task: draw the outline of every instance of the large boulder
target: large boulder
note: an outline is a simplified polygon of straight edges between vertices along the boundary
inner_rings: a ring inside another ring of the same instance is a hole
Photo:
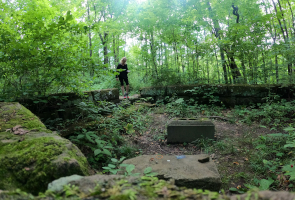
[[[143,173],[145,168],[152,167],[153,171],[157,173],[157,177],[161,179],[167,180],[171,179],[175,180],[175,184],[178,186],[190,188],[205,189],[213,191],[219,191],[221,184],[221,180],[216,166],[209,156],[204,154],[198,155],[187,155],[183,158],[178,160],[176,156],[164,155],[144,155],[123,161],[124,164],[131,164],[135,165],[135,169],[131,173]],[[208,158],[208,160],[205,159]],[[205,162],[202,161],[205,160]]]
[[[27,109],[18,103],[10,103],[0,102],[0,186],[0,190],[10,190],[19,188],[25,191],[29,191],[34,194],[47,189],[48,183],[63,176],[68,176],[73,174],[84,175],[90,175],[90,167],[85,157],[78,148],[69,141],[69,140],[62,138],[55,133],[47,129],[39,119]]]

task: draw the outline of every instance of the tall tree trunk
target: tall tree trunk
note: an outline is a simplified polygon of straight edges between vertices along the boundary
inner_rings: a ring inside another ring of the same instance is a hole
[[[117,36],[113,35],[113,47],[114,61],[114,65],[117,65],[119,63],[117,62],[118,56],[116,50],[116,37]]]
[[[286,22],[284,17],[284,13],[281,6],[280,1],[281,0],[278,0],[278,4],[280,9],[281,15],[282,20],[283,18],[284,27],[279,17],[277,17],[277,19],[279,23],[284,40],[288,50],[290,49],[290,44],[288,31],[286,26]],[[286,56],[288,64],[287,63],[288,73],[290,76],[292,73],[292,64],[291,59],[289,55]],[[275,3],[274,0],[272,0],[275,11],[278,16],[278,12]]]
[[[89,27],[89,34],[88,32],[89,42],[89,48],[90,52],[88,53],[90,53],[90,57],[92,57],[92,48],[91,33],[91,26],[89,23],[88,29]],[[87,2],[87,8],[88,22],[90,23],[90,8],[88,0]]]
[[[175,46],[176,52],[176,60],[177,72],[180,73],[179,61],[179,57],[177,49],[177,45]]]
[[[278,57],[276,54],[275,59],[276,72],[276,76],[277,84],[279,83],[279,68],[278,61]]]
[[[107,65],[109,63],[108,54],[107,39],[108,41],[108,34],[109,33],[105,32],[103,33],[103,37],[101,33],[99,33],[99,35],[103,45],[104,61],[104,65]]]
[[[206,62],[207,66],[206,64],[207,68],[207,76],[208,84],[210,84],[209,73],[209,67],[208,62],[208,58],[207,58]]]
[[[268,73],[268,69],[266,69],[265,58],[264,57],[264,53],[262,53],[263,67],[264,74],[263,72],[264,76],[264,82],[266,85],[267,81]]]
[[[293,26],[293,32],[295,38],[295,20],[292,9],[291,5],[289,1],[290,0],[287,0],[287,4],[288,3],[292,18]]]
[[[120,44],[119,46],[120,42],[120,35],[117,35],[117,44],[116,48],[117,48],[116,52],[117,54],[117,58],[116,63],[119,63],[120,57],[119,59],[120,53]]]
[[[154,67],[154,71],[156,75],[156,78],[158,78],[158,74],[157,65],[155,60],[156,58],[155,59],[156,55],[156,48],[154,42],[154,40],[153,31],[151,31],[151,43],[150,41],[151,54]]]
[[[92,40],[91,31],[90,16],[90,6],[88,0],[87,3],[87,12],[89,25],[88,27],[89,31],[88,35],[89,41],[89,54],[91,58],[92,56]],[[93,77],[94,75],[94,68],[93,63],[90,70],[90,76]]]
[[[214,13],[213,15],[212,10],[209,0],[208,3],[208,9],[210,13],[211,19],[213,20],[215,36],[217,38],[220,40],[221,40],[220,33],[221,28],[220,27],[218,20],[217,21],[214,17]],[[228,80],[226,66],[224,52],[222,45],[219,46],[220,50],[220,54],[222,62],[222,63],[224,74],[225,83],[227,84],[228,82]]]
[[[218,76],[218,82],[220,85],[220,75],[218,63],[218,59],[216,51],[216,48],[214,52],[215,54],[216,61],[216,65]]]
[[[241,74],[238,68],[236,63],[232,52],[230,50],[228,53],[227,51],[227,56],[229,60],[229,65],[231,69],[231,73],[233,77],[233,82],[236,83],[240,82]]]
[[[144,77],[148,78],[148,60],[146,56],[145,60],[146,72],[146,76]],[[145,36],[146,53],[147,56],[148,54],[148,47],[147,49],[148,45],[147,38],[147,33]]]
[[[194,78],[195,74],[195,57],[194,52],[192,49],[191,55],[193,63],[192,68],[193,66],[193,73],[192,73]]]

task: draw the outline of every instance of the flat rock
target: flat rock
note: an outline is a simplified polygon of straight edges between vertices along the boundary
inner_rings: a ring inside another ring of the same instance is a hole
[[[143,173],[145,168],[152,167],[152,172],[158,173],[157,177],[166,180],[170,179],[174,179],[177,186],[184,186],[190,188],[207,189],[213,191],[219,191],[221,184],[221,180],[217,168],[215,164],[211,159],[207,162],[201,163],[197,160],[205,158],[203,157],[210,157],[207,155],[201,154],[199,155],[185,155],[185,158],[181,159],[177,159],[176,156],[164,155],[145,155],[123,161],[124,164],[131,164],[135,165],[135,169],[131,173]]]

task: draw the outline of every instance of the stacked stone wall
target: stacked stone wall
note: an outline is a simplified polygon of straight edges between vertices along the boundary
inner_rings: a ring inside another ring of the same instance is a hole
[[[142,98],[152,97],[156,100],[160,99],[167,96],[171,96],[175,94],[180,98],[188,99],[192,98],[202,100],[202,97],[206,96],[205,92],[214,91],[213,95],[218,96],[221,102],[227,106],[244,105],[248,105],[252,103],[262,103],[266,102],[268,98],[276,99],[277,100],[282,99],[286,99],[291,100],[295,99],[294,94],[295,88],[293,85],[289,86],[275,85],[247,85],[243,84],[237,85],[203,85],[183,85],[177,86],[155,87],[151,87],[141,88],[140,93]],[[188,90],[192,90],[200,88],[202,92],[195,94],[191,92],[185,92]],[[210,103],[205,101],[200,103]]]
[[[119,91],[116,87],[111,89],[108,89],[92,91],[86,91],[82,94],[74,93],[73,92],[69,93],[63,93],[53,94],[43,97],[34,99],[30,99],[20,100],[19,102],[25,106],[31,111],[39,117],[43,119],[57,119],[55,118],[69,119],[73,118],[77,112],[82,112],[76,106],[83,101],[87,101],[92,102],[96,105],[98,105],[98,101],[102,101],[119,102]]]

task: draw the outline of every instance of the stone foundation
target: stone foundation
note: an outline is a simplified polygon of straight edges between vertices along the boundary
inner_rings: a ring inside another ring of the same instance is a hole
[[[29,99],[18,101],[27,107],[31,111],[39,117],[43,119],[54,119],[59,118],[66,119],[70,119],[74,118],[77,113],[82,112],[77,106],[80,102],[85,101],[93,102],[96,106],[98,101],[108,101],[118,103],[119,99],[119,91],[116,87],[111,89],[100,90],[92,91],[85,91],[84,94],[70,93],[61,93],[49,95],[41,98],[32,100],[33,99]]]
[[[218,102],[227,106],[244,105],[248,105],[252,103],[264,103],[268,97],[271,97],[275,95],[278,95],[276,100],[282,99],[286,99],[290,100],[295,99],[294,90],[295,92],[295,87],[292,85],[288,86],[276,85],[249,85],[245,84],[229,85],[204,85],[198,84],[200,85],[183,85],[177,86],[155,87],[151,87],[141,88],[140,92],[142,98],[152,97],[156,100],[160,99],[167,96],[171,96],[175,94],[180,98],[188,99],[192,98],[198,101],[198,103],[205,104],[213,103],[207,98],[203,98],[204,96],[208,96],[208,92],[213,91],[212,95],[219,97],[220,101]],[[195,90],[200,89],[200,93],[186,92],[188,90]]]

